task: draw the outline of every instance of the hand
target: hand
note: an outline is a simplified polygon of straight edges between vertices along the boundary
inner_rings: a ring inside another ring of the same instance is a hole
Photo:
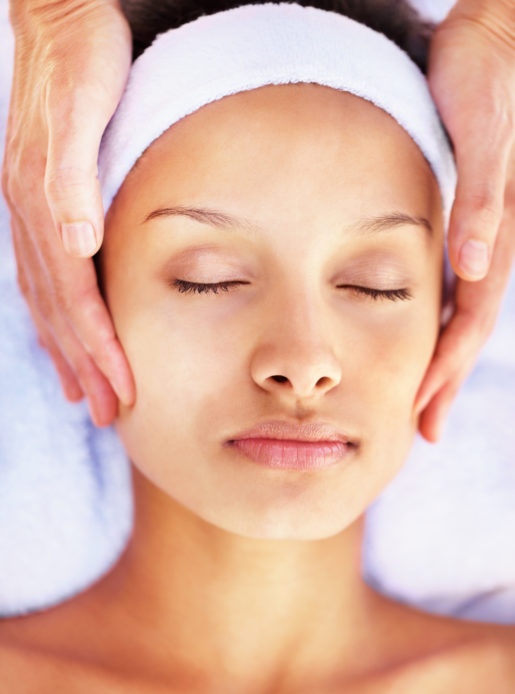
[[[132,404],[135,397],[135,386],[128,362],[116,335],[109,313],[99,292],[92,256],[102,244],[104,215],[97,173],[97,160],[101,136],[121,97],[131,64],[132,43],[129,25],[115,0],[11,0],[10,18],[15,38],[15,61],[2,174],[2,188],[11,216],[11,229],[17,265],[17,281],[28,305],[39,335],[39,343],[48,350],[56,368],[66,397],[74,402],[87,395],[93,421],[99,426],[109,425],[117,413],[118,396],[126,404]],[[79,221],[77,238],[73,236],[68,225]],[[87,221],[92,223],[95,235],[92,239],[86,233]]]
[[[458,174],[456,196],[451,215],[448,242],[451,265],[458,276],[455,313],[441,334],[433,357],[417,395],[415,410],[421,413],[418,430],[430,443],[438,440],[445,417],[461,385],[471,370],[478,354],[494,328],[515,255],[515,3],[511,0],[462,0],[457,3],[446,18],[436,29],[430,48],[428,77],[430,88],[454,145]],[[476,256],[462,247],[469,238],[475,243]]]

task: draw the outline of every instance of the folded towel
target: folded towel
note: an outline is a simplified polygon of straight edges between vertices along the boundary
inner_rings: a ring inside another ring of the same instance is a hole
[[[113,428],[97,429],[92,425],[85,402],[73,405],[65,401],[50,358],[39,346],[29,313],[17,288],[7,209],[0,199],[0,292],[4,300],[0,308],[0,513],[0,616],[8,617],[50,607],[85,589],[114,565],[129,539],[133,520],[129,462]],[[515,369],[515,284],[512,280],[495,332],[454,405],[443,440],[433,447],[418,437],[406,466],[368,513],[363,570],[367,580],[381,591],[430,610],[494,621],[515,621],[515,559],[510,552],[515,525],[515,435],[513,426]],[[3,139],[12,68],[12,39],[5,6],[0,23],[0,85],[0,124]]]

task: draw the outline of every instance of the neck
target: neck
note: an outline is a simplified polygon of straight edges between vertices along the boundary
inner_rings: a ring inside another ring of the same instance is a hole
[[[338,535],[321,540],[295,541],[248,538],[225,531],[193,514],[155,486],[133,467],[135,518],[134,531],[128,546],[107,582],[113,600],[109,607],[125,620],[127,633],[155,658],[158,653],[181,672],[210,673],[219,686],[222,677],[243,686],[251,682],[256,691],[262,691],[265,684],[287,677],[306,683],[310,677],[319,682],[322,675],[342,666],[342,653],[350,658],[364,646],[370,609],[378,597],[362,580],[360,566],[361,557],[362,517]]]

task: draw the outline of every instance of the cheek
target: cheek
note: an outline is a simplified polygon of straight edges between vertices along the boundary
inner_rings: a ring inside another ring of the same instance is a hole
[[[362,372],[369,374],[364,383],[365,391],[363,395],[380,426],[392,430],[399,429],[399,422],[409,422],[415,397],[434,350],[439,328],[437,305],[433,297],[429,296],[425,299],[419,298],[416,303],[405,311],[376,324],[373,330],[368,331],[360,357]]]
[[[220,394],[227,390],[227,383],[231,382],[235,367],[234,342],[224,338],[215,340],[213,331],[189,314],[173,317],[172,312],[165,308],[154,310],[144,307],[139,310],[132,304],[123,314],[119,313],[119,335],[131,367],[136,385],[136,403],[131,409],[120,406],[117,430],[133,462],[145,464],[145,474],[152,475],[149,465],[158,472],[166,461],[168,468],[172,460],[192,459],[199,454],[212,433],[209,423],[220,404]],[[159,485],[157,477],[154,482]]]

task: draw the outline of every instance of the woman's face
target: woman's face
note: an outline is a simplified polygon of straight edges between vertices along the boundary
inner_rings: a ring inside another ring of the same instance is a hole
[[[137,397],[134,407],[120,407],[116,428],[134,465],[157,487],[196,516],[223,529],[249,537],[297,539],[317,539],[337,534],[358,517],[402,466],[418,424],[412,405],[438,336],[443,262],[443,222],[438,187],[428,164],[409,136],[388,114],[361,98],[316,84],[263,86],[210,103],[171,127],[149,147],[125,181],[107,216],[102,259],[106,299],[135,378]],[[244,430],[266,419],[327,422],[360,443],[343,461],[326,469],[305,471],[272,469],[253,462],[226,443]],[[178,279],[193,283],[239,282],[215,293],[182,291],[173,283]],[[221,211],[209,219],[191,211],[189,215],[154,212],[177,207]],[[391,297],[367,295],[355,287],[398,291]],[[427,220],[409,223],[405,216]]]

